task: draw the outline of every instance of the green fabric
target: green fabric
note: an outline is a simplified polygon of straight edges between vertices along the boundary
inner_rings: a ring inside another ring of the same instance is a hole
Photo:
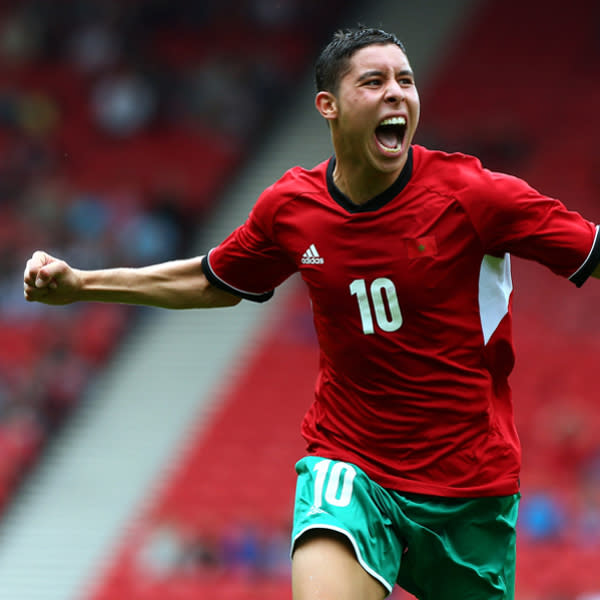
[[[311,456],[301,459],[296,466],[298,475],[292,544],[307,530],[323,528],[342,533],[351,541],[360,564],[390,592],[396,583],[422,600],[514,600],[516,524],[520,495],[483,498],[448,498],[402,493],[387,490],[370,480],[362,470],[351,464]]]

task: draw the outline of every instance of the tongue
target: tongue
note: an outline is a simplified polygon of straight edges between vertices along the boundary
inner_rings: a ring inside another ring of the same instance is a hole
[[[399,138],[395,130],[390,128],[379,128],[376,133],[378,139],[381,144],[391,149],[396,148],[399,142]]]

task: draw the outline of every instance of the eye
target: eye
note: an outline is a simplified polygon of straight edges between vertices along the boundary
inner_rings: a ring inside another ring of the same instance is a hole
[[[370,79],[365,82],[364,85],[370,87],[376,87],[380,85],[381,85],[381,80],[378,78],[374,78],[376,79]]]

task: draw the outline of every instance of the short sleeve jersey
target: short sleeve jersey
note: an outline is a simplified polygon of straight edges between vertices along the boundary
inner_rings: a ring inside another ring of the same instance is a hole
[[[508,379],[515,360],[511,329],[512,291],[510,254],[534,260],[581,286],[600,260],[600,246],[596,226],[557,200],[542,195],[518,178],[485,170],[477,159],[463,154],[447,154],[415,145],[399,178],[388,190],[362,205],[355,205],[333,184],[334,157],[310,170],[294,167],[260,196],[247,221],[204,258],[203,270],[213,284],[245,298],[261,301],[269,298],[276,286],[297,270],[308,287],[320,349],[320,361],[314,399],[301,425],[308,453],[355,463],[384,487],[406,492],[458,497],[505,495],[519,490],[520,449]]]

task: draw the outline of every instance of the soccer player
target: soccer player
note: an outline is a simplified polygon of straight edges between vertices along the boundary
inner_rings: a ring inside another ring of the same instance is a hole
[[[475,157],[433,151],[412,143],[421,110],[415,80],[404,46],[393,34],[362,27],[336,33],[316,62],[316,109],[329,124],[335,156],[310,170],[295,167],[262,193],[247,220],[208,255],[135,269],[79,270],[41,251],[35,252],[24,270],[25,299],[58,305],[81,300],[132,303],[174,308],[230,306],[244,299],[262,302],[290,275],[299,270],[310,294],[320,349],[320,370],[313,402],[302,423],[307,455],[295,466],[298,474],[292,543],[292,586],[295,600],[378,600],[389,594],[396,583],[423,600],[510,599],[514,598],[515,532],[519,498],[520,447],[515,427],[508,377],[513,367],[511,254],[536,261],[580,287],[590,275],[600,278],[598,226],[514,177],[486,170]]]

